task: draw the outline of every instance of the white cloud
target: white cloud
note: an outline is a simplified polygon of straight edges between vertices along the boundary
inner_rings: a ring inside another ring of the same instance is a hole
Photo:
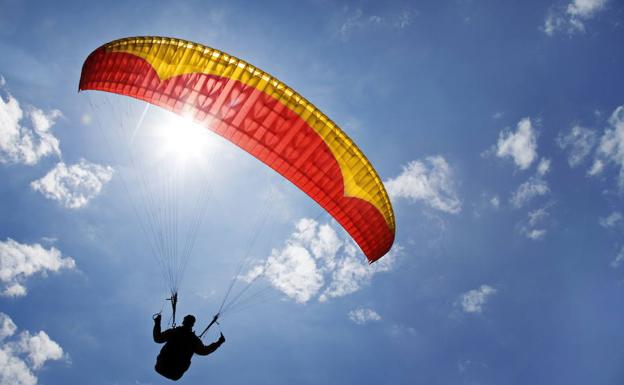
[[[498,209],[500,206],[500,200],[498,196],[496,195],[490,199],[490,204],[496,209]]]
[[[55,341],[51,340],[47,334],[43,331],[39,331],[36,335],[32,335],[27,331],[25,331],[20,334],[20,338],[15,347],[18,352],[26,354],[29,362],[34,369],[40,369],[47,360],[58,360],[62,358],[63,354],[63,350]]]
[[[551,161],[549,159],[543,158],[542,158],[539,163],[537,168],[537,172],[538,176],[543,176],[547,174],[550,170],[551,165]]]
[[[30,165],[36,164],[42,158],[49,155],[60,155],[59,140],[52,134],[51,129],[56,119],[62,116],[59,110],[44,111],[34,107],[29,107],[24,111],[16,98],[9,94],[6,100],[0,95],[0,163],[18,163]],[[24,125],[25,118],[30,121],[30,127]]]
[[[606,4],[608,0],[575,0],[567,5],[566,11],[569,15],[583,17],[590,17],[594,15],[598,11],[602,9]]]
[[[490,286],[486,285],[481,285],[480,288],[471,290],[461,295],[461,305],[464,312],[469,313],[481,313],[489,297],[496,293],[498,291],[496,289]]]
[[[63,356],[63,351],[61,347],[47,335],[44,331],[40,331],[33,336],[27,331],[22,331],[17,340],[3,341],[0,345],[0,385],[34,385],[38,382],[34,372],[41,369],[45,363],[50,360],[60,360]],[[5,337],[13,336],[17,328],[8,315],[0,312],[0,322],[11,325],[11,333]]]
[[[622,247],[620,251],[616,256],[610,265],[614,268],[618,268],[620,266],[624,263],[624,247]]]
[[[569,166],[573,168],[581,164],[587,157],[590,154],[596,143],[596,135],[595,131],[578,126],[574,126],[566,135],[561,134],[557,137],[556,141],[559,147],[564,150],[569,149],[568,162]]]
[[[21,244],[9,238],[5,241],[0,243],[0,282],[4,285],[4,289],[1,295],[8,296],[22,296],[26,294],[26,289],[22,283],[29,277],[38,273],[44,274],[50,271],[56,272],[62,269],[73,269],[75,266],[75,261],[69,257],[64,258],[61,254],[59,250],[53,247],[47,249],[38,244]]]
[[[559,12],[551,11],[547,16],[544,23],[544,32],[548,35],[552,36],[557,30],[565,29],[565,25],[569,25],[566,20]],[[574,29],[571,30],[574,31]]]
[[[333,297],[341,297],[356,292],[369,283],[373,275],[377,273],[389,271],[394,264],[395,254],[400,251],[400,247],[395,246],[391,251],[373,265],[368,264],[363,256],[358,252],[357,248],[353,243],[349,243],[344,249],[343,254],[336,264],[336,268],[331,273],[331,281],[319,298],[320,301],[325,301]]]
[[[461,212],[461,203],[455,190],[455,183],[453,180],[453,173],[450,167],[446,161],[442,156],[435,156],[431,157],[427,157],[425,161],[410,161],[407,166],[404,166],[401,174],[384,182],[386,188],[390,197],[394,199],[402,198],[406,198],[412,201],[422,201],[430,207],[449,213],[455,214]]]
[[[594,17],[596,13],[605,7],[607,0],[573,0],[564,7],[560,7],[550,10],[546,18],[544,25],[544,32],[551,36],[557,32],[564,32],[570,35],[579,32],[585,32],[585,22]]]
[[[12,283],[14,284],[7,285],[7,286],[4,291],[0,294],[1,295],[9,297],[16,297],[25,296],[27,292],[26,287],[18,283]]]
[[[541,196],[551,192],[547,182],[539,177],[531,177],[528,181],[520,185],[516,191],[511,197],[510,202],[517,208],[521,207],[537,196]]]
[[[305,218],[299,221],[296,226],[297,230],[293,235],[293,238],[309,249],[316,260],[323,260],[325,265],[325,270],[333,270],[336,265],[336,256],[339,250],[344,246],[345,242],[340,239],[338,235],[329,224],[320,225],[313,220]]]
[[[0,312],[0,341],[4,340],[4,339],[13,335],[17,329],[16,325],[15,324],[9,316],[5,314]]]
[[[0,371],[0,385],[34,385],[37,383],[37,379],[24,360],[14,355],[13,351],[4,347],[0,351]]]
[[[322,287],[324,283],[324,279],[322,274],[317,267],[316,262],[307,249],[301,245],[288,245],[283,249],[279,250],[275,249],[269,257],[264,272],[265,275],[273,286],[298,302],[302,303],[306,302],[318,292]]]
[[[603,218],[599,218],[599,224],[605,228],[614,227],[618,222],[622,221],[623,217],[621,213],[616,211],[614,211],[608,216]]]
[[[587,173],[590,176],[594,176],[598,175],[602,173],[604,169],[604,163],[601,159],[596,159]]]
[[[519,168],[523,170],[528,168],[537,157],[537,142],[536,133],[532,125],[530,118],[524,118],[517,124],[517,128],[515,132],[505,129],[500,133],[496,147],[496,156],[502,158],[510,157]]]
[[[616,165],[619,169],[618,185],[620,189],[624,189],[624,106],[619,106],[613,112],[609,120],[610,127],[606,129],[600,141],[596,154],[596,160],[589,174],[594,175],[600,173],[603,169],[605,165],[611,163]]]
[[[527,237],[533,240],[539,240],[544,238],[546,234],[546,230],[544,229],[530,229],[526,234]]]
[[[353,293],[369,283],[374,274],[390,270],[394,262],[395,257],[401,248],[397,245],[385,256],[371,266],[350,239],[341,239],[331,226],[319,223],[311,219],[304,218],[297,222],[295,231],[290,235],[281,249],[273,249],[265,263],[255,266],[240,278],[249,282],[262,276],[274,287],[299,303],[305,303],[316,297],[321,302],[333,297],[338,297]]]
[[[67,208],[77,209],[83,207],[92,199],[100,193],[104,185],[111,180],[113,173],[113,169],[109,166],[101,166],[81,159],[79,163],[67,166],[64,162],[60,162],[41,179],[31,182],[31,186],[34,190],[42,193],[46,198],[58,201],[62,205]]]
[[[350,320],[359,325],[362,325],[371,322],[381,321],[381,316],[374,310],[370,308],[365,308],[359,307],[359,308],[349,311],[348,315]]]

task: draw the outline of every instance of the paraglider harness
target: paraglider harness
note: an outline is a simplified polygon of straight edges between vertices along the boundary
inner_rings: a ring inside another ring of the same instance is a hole
[[[176,314],[178,298],[178,292],[173,292],[171,297],[166,299],[167,301],[171,301],[172,313],[172,320],[171,327],[174,328],[176,327]],[[202,338],[204,334],[208,331],[210,327],[214,324],[220,325],[218,321],[220,314],[219,312],[214,315],[212,320],[206,327],[199,336],[199,338]],[[153,314],[153,319],[162,314],[162,308],[160,312]]]

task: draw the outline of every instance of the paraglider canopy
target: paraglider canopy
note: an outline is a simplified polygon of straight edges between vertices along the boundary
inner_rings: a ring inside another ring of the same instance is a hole
[[[313,199],[336,219],[353,238],[371,263],[380,258],[391,248],[395,234],[395,219],[390,201],[379,176],[362,152],[338,126],[306,99],[277,79],[244,61],[215,49],[180,39],[148,36],[125,38],[108,43],[92,52],[84,63],[79,86],[79,90],[99,90],[130,96],[189,117],[237,145],[285,177]]]

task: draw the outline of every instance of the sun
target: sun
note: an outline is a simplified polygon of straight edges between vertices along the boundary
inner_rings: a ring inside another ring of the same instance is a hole
[[[172,113],[167,113],[163,115],[162,123],[157,126],[157,131],[162,152],[167,156],[172,156],[179,162],[185,163],[192,160],[196,161],[206,158],[207,154],[213,151],[218,144],[216,139],[216,135],[203,125],[196,123],[189,117],[182,116]]]

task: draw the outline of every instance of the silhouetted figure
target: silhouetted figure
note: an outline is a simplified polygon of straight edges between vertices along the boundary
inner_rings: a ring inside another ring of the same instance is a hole
[[[181,326],[165,330],[161,333],[161,317],[159,313],[154,318],[153,338],[156,343],[165,343],[158,356],[155,367],[156,372],[174,381],[180,379],[190,366],[193,354],[203,355],[207,355],[218,349],[225,341],[225,339],[222,333],[217,341],[209,345],[204,345],[201,340],[192,330],[196,318],[192,315],[185,316]]]

